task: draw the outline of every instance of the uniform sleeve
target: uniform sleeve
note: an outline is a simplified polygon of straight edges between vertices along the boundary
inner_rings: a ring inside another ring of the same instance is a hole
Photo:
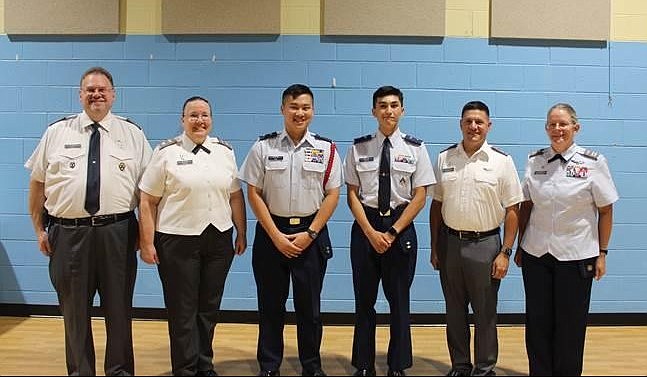
[[[522,189],[523,201],[528,201],[532,200],[531,196],[530,195],[530,189],[529,184],[530,186],[531,170],[532,160],[528,159],[525,169],[524,178],[522,182]]]
[[[443,201],[443,193],[442,176],[442,172],[441,168],[442,164],[442,154],[439,154],[436,165],[434,166],[435,176],[437,179],[437,184],[434,185],[430,196],[432,196],[434,200],[441,202]],[[429,188],[428,191],[429,193]]]
[[[360,186],[359,176],[356,169],[355,164],[356,159],[355,158],[355,150],[354,146],[350,146],[348,150],[343,164],[344,172],[344,178],[346,183],[352,185],[356,186]]]
[[[339,156],[337,148],[335,148],[334,156],[333,161],[333,165],[331,169],[329,179],[327,183],[325,188],[326,190],[338,188],[343,185],[342,168],[342,164],[340,156]]]
[[[263,187],[265,173],[261,142],[257,141],[250,150],[240,169],[238,176],[240,180],[247,182],[247,183],[256,187]]]
[[[153,154],[148,164],[145,169],[139,184],[140,190],[150,195],[157,197],[162,197],[165,191],[166,173],[167,168],[165,159],[161,150],[157,149]]]
[[[232,181],[231,185],[229,189],[229,193],[237,192],[241,189],[240,180],[238,179],[236,170],[234,170],[233,174],[232,175]],[[235,154],[231,150],[231,155],[232,161],[234,168],[238,167],[237,166],[235,156]]]
[[[424,143],[420,145],[419,151],[418,158],[416,162],[416,170],[414,174],[412,185],[413,188],[432,185],[436,183],[436,179],[433,167],[426,147]]]
[[[47,169],[47,147],[49,136],[49,128],[43,136],[40,141],[36,148],[25,164],[25,167],[31,171],[31,179],[40,182],[45,182],[45,173]]]
[[[511,156],[506,156],[504,171],[504,175],[502,180],[501,203],[505,208],[521,202],[523,199],[523,194],[517,170]]]
[[[592,183],[592,192],[595,204],[598,207],[603,207],[616,202],[619,198],[619,196],[611,175],[606,158],[599,154],[598,161],[598,168],[595,172],[595,176]]]

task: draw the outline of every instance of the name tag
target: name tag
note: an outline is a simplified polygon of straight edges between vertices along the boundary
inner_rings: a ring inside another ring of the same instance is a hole
[[[79,143],[77,144],[65,144],[64,147],[66,149],[80,148],[83,146]]]
[[[268,160],[271,161],[282,161],[284,156],[268,156]]]
[[[181,161],[177,161],[177,165],[191,165],[193,162],[193,160],[179,160]]]
[[[454,167],[449,167],[447,168],[442,168],[442,173],[452,172],[456,170],[455,169]]]
[[[359,158],[359,162],[367,162],[374,161],[374,157],[370,156],[372,157],[361,157]]]
[[[536,171],[532,174],[537,175],[546,175],[547,173],[547,171]]]

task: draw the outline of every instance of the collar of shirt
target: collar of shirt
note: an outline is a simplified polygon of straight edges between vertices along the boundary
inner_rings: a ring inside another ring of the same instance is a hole
[[[192,141],[184,131],[180,137],[182,148],[189,152],[193,151],[193,149],[198,145]],[[211,149],[211,147],[207,144],[210,144],[211,137],[207,136],[202,144],[207,148]]]
[[[395,146],[403,142],[403,137],[404,135],[400,132],[399,128],[400,127],[396,128],[394,132],[388,137],[391,143],[392,148],[397,147]],[[378,145],[380,150],[386,136],[378,130],[375,135],[376,135],[377,146]]]
[[[573,156],[577,153],[580,148],[576,143],[573,143],[567,150],[562,153],[561,154],[563,158],[567,161],[570,161]],[[545,156],[546,160],[549,160],[557,154],[557,152],[551,147],[549,147]]]
[[[108,113],[103,119],[98,122],[103,129],[108,132],[110,131],[111,123],[114,117],[112,113],[108,111]],[[82,128],[88,128],[95,123],[87,114],[84,110],[79,117],[80,124]]]
[[[482,145],[471,157],[467,155],[464,149],[462,142],[458,143],[458,147],[454,149],[456,153],[460,153],[466,160],[473,159],[479,159],[485,161],[489,161],[492,153],[497,153],[492,150],[487,141],[485,141]]]
[[[315,139],[311,132],[307,131],[302,139],[295,145],[292,140],[284,129],[278,137],[279,142],[284,145],[287,145],[295,150],[298,149],[306,143],[308,143],[310,147],[315,147]]]

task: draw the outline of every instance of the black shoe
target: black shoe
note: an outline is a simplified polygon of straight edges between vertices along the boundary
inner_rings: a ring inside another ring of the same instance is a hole
[[[258,374],[257,376],[280,376],[280,372],[278,370],[274,371],[266,370],[261,370]]]
[[[198,371],[196,374],[196,376],[218,376],[218,374],[214,371],[216,370],[211,369],[210,370],[202,371]]]
[[[327,376],[325,372],[320,368],[310,371],[303,369],[305,370],[302,370],[301,376]]]
[[[462,369],[451,369],[447,374],[447,376],[469,376],[471,375],[471,371],[470,370]]]
[[[388,376],[406,376],[404,370],[393,370],[389,369],[387,375]]]
[[[355,376],[376,376],[376,371],[373,369],[359,369],[352,375]]]

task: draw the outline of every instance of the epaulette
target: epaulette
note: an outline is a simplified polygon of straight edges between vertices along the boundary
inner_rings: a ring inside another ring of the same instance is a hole
[[[457,142],[456,144],[454,144],[441,151],[440,153],[442,153],[449,150],[456,148],[458,146]]]
[[[505,156],[508,156],[508,154],[502,150],[496,147],[490,146],[493,151],[494,149],[494,151],[499,153]]]
[[[599,152],[587,149],[586,149],[582,151],[578,151],[578,153],[579,153],[585,157],[596,161],[598,160]]]
[[[318,140],[322,140],[332,144],[333,142],[334,141],[330,139],[319,135],[317,134],[313,134],[314,138]]]
[[[259,141],[261,141],[277,137],[279,134],[280,133],[276,131],[271,133],[270,133],[260,136],[259,137]]]
[[[218,138],[216,142],[218,144],[222,145],[227,148],[231,150],[233,150],[233,148],[231,144],[226,141],[222,140],[223,139]]]
[[[49,124],[48,127],[53,125],[59,122],[66,120],[70,120],[75,118],[78,117],[78,114],[72,114],[74,115],[69,115],[59,119]]]
[[[545,148],[543,148],[536,151],[531,154],[530,154],[528,158],[531,158],[542,155],[545,153]]]
[[[174,139],[169,139],[165,141],[164,141],[158,145],[158,149],[161,150],[167,147],[172,145],[177,144],[181,141],[180,140],[179,138],[172,138]]]
[[[124,121],[133,125],[139,129],[142,130],[142,128],[137,124],[128,118],[122,116],[116,115],[114,116],[119,119]]]
[[[410,144],[417,146],[421,146],[423,142],[422,140],[414,137],[410,135],[407,135],[403,137],[404,141]]]
[[[373,138],[373,135],[369,134],[354,139],[353,143],[354,145],[362,143],[369,141]]]

